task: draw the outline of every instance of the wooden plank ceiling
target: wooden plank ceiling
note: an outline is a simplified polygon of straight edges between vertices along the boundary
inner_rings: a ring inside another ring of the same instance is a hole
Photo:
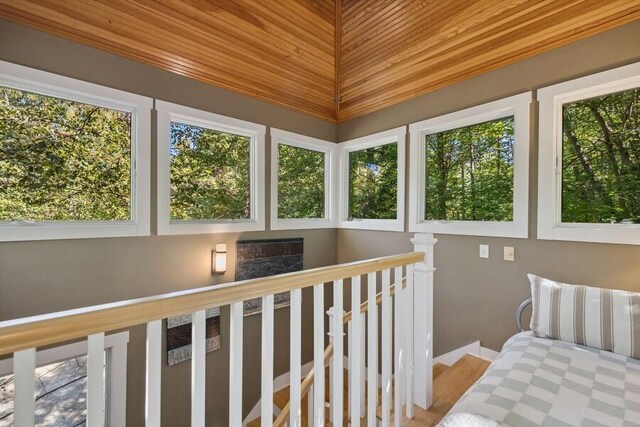
[[[36,28],[189,77],[330,121],[346,121],[454,83],[495,69],[640,18],[640,0],[246,0],[0,0],[0,17]]]
[[[125,0],[0,0],[0,17],[33,27],[211,84],[325,119],[335,120],[335,4],[333,0]]]
[[[498,68],[619,25],[640,18],[640,0],[475,0],[375,1],[343,0],[340,66],[340,121],[348,120],[460,81]]]

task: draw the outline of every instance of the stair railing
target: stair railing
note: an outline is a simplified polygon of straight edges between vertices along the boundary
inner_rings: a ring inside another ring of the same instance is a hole
[[[0,322],[0,356],[13,354],[14,374],[14,427],[31,427],[35,426],[35,385],[36,349],[72,340],[88,338],[87,371],[87,427],[104,427],[105,378],[103,372],[105,353],[105,333],[146,324],[147,338],[145,414],[147,427],[161,427],[161,382],[162,320],[171,316],[192,314],[192,352],[191,427],[205,427],[206,308],[230,305],[229,427],[242,427],[243,301],[262,297],[262,359],[261,414],[263,426],[273,425],[273,378],[274,294],[291,292],[290,379],[292,385],[301,384],[300,370],[302,289],[313,287],[314,371],[320,373],[324,369],[326,348],[324,328],[325,316],[324,286],[332,281],[334,292],[333,305],[337,312],[342,312],[343,279],[351,278],[352,300],[355,306],[360,306],[360,277],[366,274],[368,278],[369,312],[376,311],[376,272],[382,272],[382,393],[383,413],[382,425],[389,425],[389,392],[391,388],[391,329],[395,312],[395,352],[396,390],[403,390],[408,415],[414,403],[426,409],[431,403],[431,346],[432,332],[433,246],[436,241],[430,234],[417,234],[413,240],[416,251],[398,255],[183,291],[19,319]],[[313,426],[325,426],[324,407],[325,395],[324,384],[320,380],[313,385]],[[290,426],[300,426],[300,387],[292,387]],[[343,340],[335,340],[333,346],[334,382],[339,375],[342,383]],[[395,299],[395,311],[391,307],[391,270],[398,284],[403,276],[404,268],[408,286]],[[363,333],[362,313],[352,318],[352,330],[355,337]],[[333,388],[332,402],[342,402],[342,386]],[[414,386],[400,387],[403,376],[402,372],[414,372],[409,376]],[[343,317],[337,316],[332,320],[335,331],[344,330]],[[368,381],[377,381],[377,369],[369,362]],[[342,411],[334,410],[332,425],[342,425]],[[351,419],[360,418],[359,403],[351,408]],[[377,356],[377,346],[369,345],[367,357]],[[370,321],[368,332],[371,337],[378,324]],[[396,396],[396,425],[400,425],[398,403]],[[353,393],[353,402],[362,397],[356,388]],[[350,374],[358,377],[351,381],[359,383],[358,368]],[[376,425],[369,417],[369,425]]]
[[[312,390],[316,377],[313,367],[303,379],[300,388],[301,400],[305,398]],[[273,424],[274,427],[283,427],[288,425],[291,411],[291,398],[280,412]],[[332,341],[325,349],[324,358],[325,367],[332,358],[334,349]],[[350,330],[351,321],[353,317],[353,309],[343,315],[343,324]],[[359,311],[362,314],[366,314],[369,310],[369,304],[367,300],[360,304]],[[376,305],[376,309],[381,304],[383,293],[379,292],[375,297]],[[310,404],[308,407],[310,425],[313,418],[313,409]],[[396,287],[395,283],[390,286],[390,293],[392,297],[396,294]],[[402,278],[402,289],[406,289],[406,276]],[[327,313],[331,319],[335,314],[332,308]],[[362,381],[360,385],[361,397],[363,394]],[[321,379],[324,378],[325,371],[323,367]],[[361,339],[360,343],[361,349],[365,348]],[[349,341],[349,347],[353,346],[351,338]],[[347,353],[352,355],[352,350]],[[352,359],[349,363],[353,366]],[[347,336],[352,337],[351,332]],[[365,366],[362,363],[360,367]],[[331,331],[328,335],[332,335]]]
[[[313,369],[305,378],[303,389],[309,399],[308,410],[309,420],[308,425],[319,426],[318,420],[325,417],[324,389],[325,365],[330,357],[330,371],[329,378],[330,390],[329,421],[335,426],[344,424],[343,395],[343,339],[336,339],[344,334],[344,324],[348,324],[349,361],[348,390],[348,416],[350,422],[366,417],[368,426],[377,426],[377,418],[383,427],[402,424],[403,414],[412,419],[414,404],[426,410],[432,404],[432,350],[433,294],[433,247],[436,241],[431,234],[418,234],[412,240],[416,250],[426,255],[422,262],[411,264],[400,266],[367,274],[367,300],[361,304],[361,277],[353,277],[351,281],[351,307],[360,306],[356,314],[350,312],[343,316],[334,314],[343,312],[343,281],[334,281],[333,296],[333,306],[329,311],[331,341],[325,353],[324,363],[314,363]],[[301,400],[305,395],[294,382],[298,377],[293,374],[290,378],[290,400],[275,421],[274,426],[301,426]],[[395,283],[404,283],[397,294],[392,284],[392,276]],[[377,378],[379,361],[382,367],[381,378]],[[377,331],[379,313],[381,317],[381,330]],[[381,392],[378,403],[378,388]]]

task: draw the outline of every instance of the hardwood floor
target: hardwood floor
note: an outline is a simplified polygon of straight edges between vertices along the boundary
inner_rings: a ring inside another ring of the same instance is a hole
[[[490,364],[488,361],[470,355],[466,355],[450,367],[443,365],[445,367],[434,366],[434,398],[433,405],[426,411],[420,408],[416,407],[414,411],[414,419],[405,419],[403,425],[408,427],[421,426],[436,426],[456,402],[482,375]]]
[[[414,410],[414,419],[405,418],[402,426],[413,427],[436,426],[468,388],[480,378],[489,365],[488,361],[467,354],[454,364],[449,366],[439,363],[433,367],[434,383],[434,398],[433,405],[426,411],[416,406]],[[289,391],[288,387],[274,394],[274,405],[281,408],[289,401]],[[302,425],[307,427],[307,399],[305,398],[301,401],[302,419]],[[248,427],[260,427],[260,418],[248,423]],[[329,390],[328,377],[328,371],[325,377],[326,390]],[[367,421],[365,417],[361,421],[360,426],[367,426]],[[346,376],[345,378],[345,409],[347,400]],[[349,425],[345,420],[345,426]]]

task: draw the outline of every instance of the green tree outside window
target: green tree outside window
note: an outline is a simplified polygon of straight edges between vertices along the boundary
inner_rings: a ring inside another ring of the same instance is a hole
[[[349,217],[356,219],[397,219],[397,207],[398,145],[394,143],[357,151],[349,152]]]
[[[4,87],[0,87],[0,221],[126,221],[131,219],[131,113]]]
[[[513,220],[513,195],[514,181],[513,176],[514,116],[499,119],[432,134],[426,136],[426,181],[425,220],[491,221],[504,221],[508,222]]]
[[[325,218],[325,153],[284,144],[278,144],[278,217],[295,219],[304,218]]]
[[[170,176],[170,208],[172,220],[200,221],[226,219],[247,219],[251,217],[250,204],[250,148],[251,138],[244,136],[208,129],[184,123],[172,122],[170,128],[170,153],[171,157]]]
[[[567,104],[563,106],[562,158],[562,221],[569,223],[640,223],[640,88]]]

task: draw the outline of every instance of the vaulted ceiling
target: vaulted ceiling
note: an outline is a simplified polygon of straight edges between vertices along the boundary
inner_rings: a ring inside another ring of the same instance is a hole
[[[36,28],[201,81],[334,122],[349,120],[420,95],[640,18],[640,0],[275,0],[0,0],[0,17]]]

